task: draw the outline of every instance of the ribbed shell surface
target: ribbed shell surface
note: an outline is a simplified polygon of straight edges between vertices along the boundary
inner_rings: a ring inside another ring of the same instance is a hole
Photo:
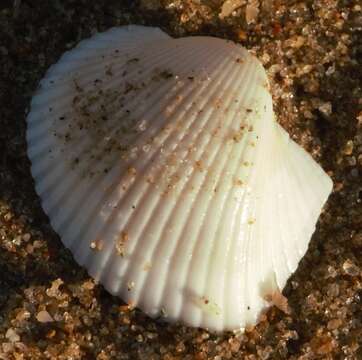
[[[207,37],[193,37],[173,39],[158,29],[134,26],[113,29],[82,42],[48,71],[32,101],[27,134],[28,150],[37,192],[53,227],[79,263],[109,291],[153,316],[162,315],[166,318],[218,331],[237,329],[256,322],[261,310],[268,306],[267,295],[282,289],[306,251],[322,207],[331,190],[331,180],[306,152],[291,140],[284,130],[275,122],[266,74],[260,63],[243,48],[229,41]]]

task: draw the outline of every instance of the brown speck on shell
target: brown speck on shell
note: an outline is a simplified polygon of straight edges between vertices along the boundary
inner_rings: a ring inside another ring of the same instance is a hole
[[[90,243],[90,247],[91,249],[96,251],[100,251],[102,250],[104,245],[103,242],[104,241],[99,240],[95,240]]]
[[[197,160],[196,162],[195,160],[195,166],[198,171],[204,171],[204,169],[203,164],[201,160]]]
[[[77,80],[75,79],[73,79],[73,83],[75,87],[76,91],[80,93],[84,91],[83,90],[79,85]]]
[[[106,75],[111,77],[112,75],[113,77],[112,66],[112,65],[108,66],[107,65],[105,72]]]
[[[160,73],[159,75],[164,79],[168,79],[173,77],[175,75],[171,74],[173,73],[167,70],[165,70],[161,72]]]
[[[127,170],[128,174],[132,176],[135,176],[137,172],[136,168],[134,167],[129,167]]]
[[[125,246],[129,239],[128,233],[124,231],[122,231],[116,241],[116,245],[115,245],[118,255],[122,256],[122,258],[125,254]]]
[[[134,288],[135,284],[133,281],[129,281],[131,282],[128,282],[127,287],[128,291],[130,291]]]
[[[244,184],[242,180],[237,178],[238,179],[234,179],[234,184],[237,186],[243,186],[243,184]]]
[[[128,60],[127,63],[128,64],[136,63],[140,61],[140,59],[138,58],[132,58]]]

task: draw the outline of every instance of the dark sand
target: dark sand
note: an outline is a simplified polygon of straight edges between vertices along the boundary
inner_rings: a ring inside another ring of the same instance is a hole
[[[362,359],[362,70],[362,5],[359,0],[265,1],[250,0],[247,7],[241,6],[231,16],[219,19],[222,0],[150,1],[1,0],[0,9],[0,359],[250,359]],[[51,228],[35,192],[26,151],[25,134],[25,119],[31,97],[46,69],[58,59],[62,53],[93,33],[129,23],[159,26],[173,36],[204,34],[226,38],[239,42],[256,53],[269,72],[278,120],[296,141],[312,154],[333,179],[335,187],[321,217],[307,253],[284,290],[291,312],[287,314],[273,306],[259,324],[242,334],[215,335],[202,330],[150,320],[141,311],[128,309],[120,299],[112,297],[100,286],[94,284],[85,271],[77,265]]]

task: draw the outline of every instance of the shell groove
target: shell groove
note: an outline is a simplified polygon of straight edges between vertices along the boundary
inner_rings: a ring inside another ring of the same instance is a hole
[[[210,37],[194,37],[173,39],[158,29],[135,26],[110,29],[82,42],[48,71],[32,101],[27,130],[28,151],[37,191],[52,225],[78,262],[110,292],[139,307],[152,317],[162,314],[168,319],[217,331],[237,329],[256,322],[260,313],[268,304],[266,296],[282,289],[306,250],[322,207],[332,188],[331,180],[306,152],[291,140],[286,132],[275,122],[266,74],[260,63],[243,48],[231,42]]]

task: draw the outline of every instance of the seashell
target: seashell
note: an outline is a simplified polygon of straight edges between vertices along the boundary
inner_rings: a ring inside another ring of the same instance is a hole
[[[48,71],[32,101],[27,121],[28,152],[37,191],[52,225],[78,262],[111,293],[140,308],[152,317],[163,315],[166,319],[218,331],[240,329],[256,323],[261,312],[268,306],[273,294],[280,293],[306,251],[322,207],[331,192],[332,182],[323,170],[303,149],[293,142],[274,118],[266,73],[259,61],[240,46],[229,41],[208,37],[192,37],[173,39],[158,29],[139,26],[130,26],[112,29],[82,42],[74,49],[68,52]]]

